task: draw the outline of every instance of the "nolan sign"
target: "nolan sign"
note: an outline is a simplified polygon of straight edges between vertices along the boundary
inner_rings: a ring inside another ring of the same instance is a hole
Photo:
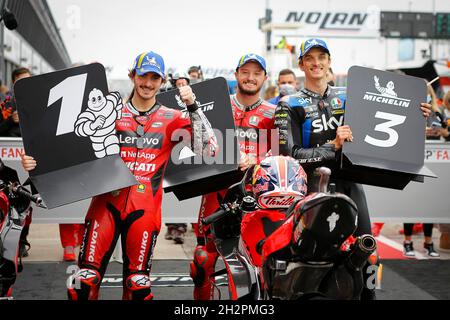
[[[375,37],[379,36],[379,22],[380,16],[379,9],[374,7],[364,11],[335,11],[337,12],[315,10],[301,11],[276,12],[274,9],[274,15],[279,22],[299,24],[299,30],[291,30],[296,32],[300,31],[305,37],[312,36],[318,37],[330,35],[334,36],[357,37]],[[285,33],[290,31],[288,30],[282,30]]]

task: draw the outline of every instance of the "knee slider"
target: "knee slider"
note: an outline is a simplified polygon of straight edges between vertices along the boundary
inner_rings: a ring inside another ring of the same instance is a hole
[[[217,260],[217,253],[207,251],[206,246],[198,245],[194,251],[194,259],[190,266],[190,274],[196,286],[199,287],[203,285],[211,273],[213,273],[216,260]]]
[[[194,251],[194,263],[200,268],[206,269],[207,268],[214,264],[217,257],[217,253],[208,251],[206,246],[201,245],[197,245]]]
[[[134,300],[149,300],[153,299],[153,295],[151,293],[151,283],[149,275],[145,274],[132,274],[127,277],[126,282],[126,296],[123,298]]]
[[[82,268],[75,274],[69,277],[67,282],[68,292],[68,296],[70,300],[89,300],[98,298],[98,289],[100,285],[101,279],[100,273],[97,270],[85,268]]]

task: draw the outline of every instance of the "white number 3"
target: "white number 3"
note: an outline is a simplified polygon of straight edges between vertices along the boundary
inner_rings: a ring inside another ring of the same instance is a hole
[[[386,140],[382,140],[376,139],[366,134],[364,141],[372,145],[379,147],[391,147],[395,145],[398,141],[399,136],[397,132],[391,127],[404,123],[406,116],[404,116],[388,113],[378,111],[375,115],[375,118],[384,119],[389,121],[376,125],[374,130],[376,131],[385,133],[389,135],[389,138]]]

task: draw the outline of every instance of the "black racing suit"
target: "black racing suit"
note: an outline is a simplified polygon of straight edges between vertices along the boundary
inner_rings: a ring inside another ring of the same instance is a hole
[[[334,144],[326,143],[335,139],[337,127],[343,125],[345,108],[346,88],[328,86],[323,96],[304,88],[296,94],[288,96],[285,101],[279,101],[275,115],[275,126],[279,128],[280,148],[280,154],[287,155],[299,160],[308,175],[308,184],[317,185],[318,176],[314,176],[314,169],[321,166],[328,166],[332,171],[331,182],[336,183],[336,191],[346,194],[356,203],[358,210],[358,225],[354,235],[359,236],[365,234],[371,234],[371,226],[365,194],[361,185],[353,182],[334,178],[333,172],[337,173],[339,169],[339,156],[340,152],[335,150]]]

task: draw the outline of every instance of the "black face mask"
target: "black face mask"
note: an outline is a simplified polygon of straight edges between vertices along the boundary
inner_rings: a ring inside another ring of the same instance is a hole
[[[335,86],[335,84],[333,80],[332,80],[328,82],[328,85],[333,86]]]

